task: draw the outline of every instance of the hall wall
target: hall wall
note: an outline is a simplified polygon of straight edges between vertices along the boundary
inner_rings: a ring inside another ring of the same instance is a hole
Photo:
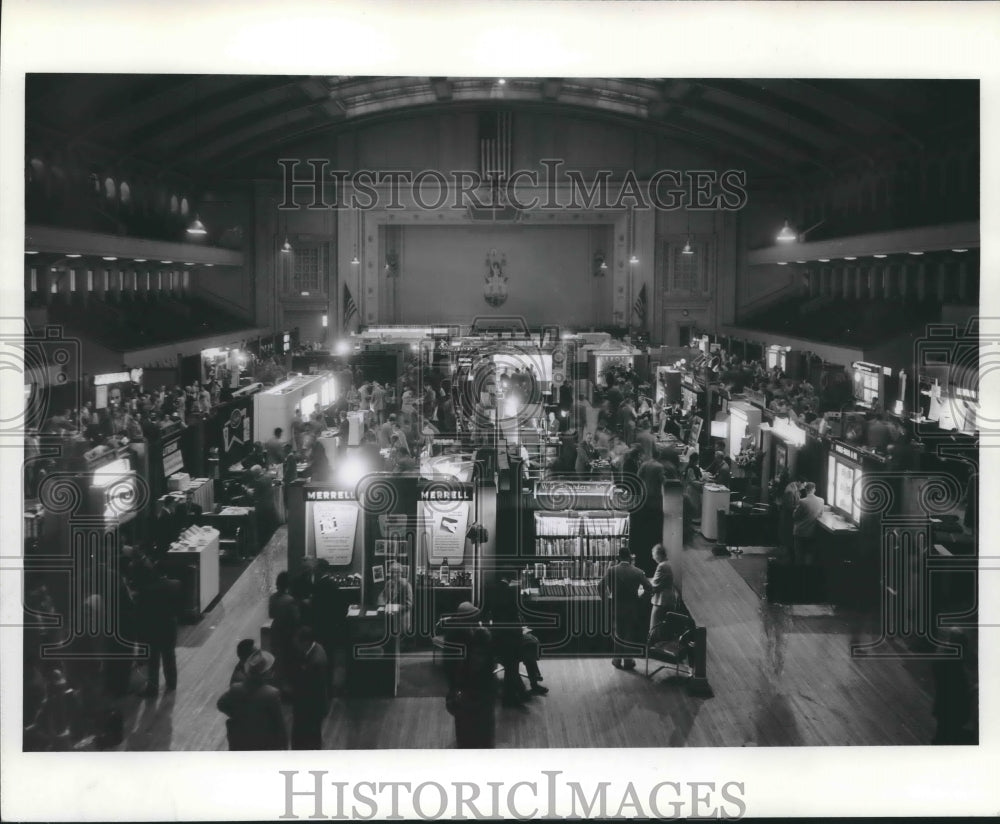
[[[590,245],[591,230],[585,226],[451,226],[443,227],[405,227],[402,236],[396,303],[399,323],[451,322],[468,323],[476,316],[522,315],[530,326],[551,323],[577,328],[611,323],[609,277],[594,277]],[[508,299],[499,307],[491,307],[484,298],[486,257],[492,248],[506,256]]]

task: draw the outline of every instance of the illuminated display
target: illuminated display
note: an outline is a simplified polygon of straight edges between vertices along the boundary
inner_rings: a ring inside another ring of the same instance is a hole
[[[884,373],[882,367],[862,362],[853,363],[854,369],[853,394],[856,400],[865,405],[870,406],[879,397],[881,380]]]
[[[855,523],[860,521],[860,496],[862,476],[861,467],[847,461],[836,455],[829,455],[828,462],[827,495],[830,506],[843,514]]]

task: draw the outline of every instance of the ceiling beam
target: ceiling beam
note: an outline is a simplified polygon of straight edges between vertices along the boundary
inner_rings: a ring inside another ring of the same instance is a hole
[[[242,266],[244,261],[242,252],[199,244],[148,240],[136,237],[104,234],[40,225],[26,225],[25,230],[25,250],[53,254],[78,254],[89,257],[115,256],[122,259],[144,258],[151,262],[170,260],[180,265],[189,262],[197,265]]]
[[[283,82],[255,86],[249,93],[223,97],[213,96],[212,100],[170,118],[170,125],[155,124],[135,139],[140,145],[145,144],[159,156],[170,152],[172,147],[209,139],[215,129],[228,129],[231,122],[256,110],[265,110],[275,104],[286,102],[293,105],[297,102],[289,99],[290,95],[294,96],[301,84],[297,82]]]
[[[749,252],[747,260],[749,265],[764,265],[802,261],[814,261],[823,258],[833,260],[847,256],[870,257],[876,254],[903,254],[911,252],[928,252],[946,250],[980,248],[980,225],[978,221],[968,222],[895,230],[810,242],[781,244]]]
[[[448,101],[452,99],[453,90],[451,82],[445,77],[432,77],[431,82],[436,99],[443,102]]]
[[[257,106],[262,107],[280,98],[299,86],[299,81],[290,81],[286,77],[277,81],[259,78],[247,78],[250,82],[235,89],[227,87],[210,94],[196,104],[186,109],[158,119],[132,134],[131,143],[136,146],[148,145],[163,151],[173,143],[181,143],[188,138],[185,133],[203,132],[212,127],[224,122],[227,118],[235,117]]]

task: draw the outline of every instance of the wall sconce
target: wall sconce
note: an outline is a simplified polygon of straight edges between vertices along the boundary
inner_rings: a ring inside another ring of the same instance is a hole
[[[398,276],[399,272],[399,260],[397,252],[387,252],[384,269],[387,277],[390,278],[394,278]]]
[[[597,251],[594,256],[593,265],[593,277],[603,277],[608,268],[604,253],[601,251]]]

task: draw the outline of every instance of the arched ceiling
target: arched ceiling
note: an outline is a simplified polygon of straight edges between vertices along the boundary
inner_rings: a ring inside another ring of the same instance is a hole
[[[35,74],[26,77],[26,116],[28,135],[58,149],[96,148],[113,162],[149,165],[204,181],[242,176],[256,160],[274,155],[280,148],[309,137],[352,130],[386,118],[440,110],[533,109],[616,122],[743,160],[762,175],[802,179],[820,171],[831,174],[859,162],[870,163],[976,136],[979,122],[979,85],[973,81],[778,79],[610,79],[421,77],[165,75],[81,75]]]

